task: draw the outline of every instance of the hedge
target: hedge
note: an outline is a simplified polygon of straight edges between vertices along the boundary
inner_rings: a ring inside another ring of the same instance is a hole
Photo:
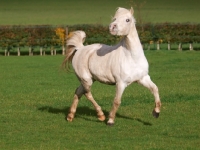
[[[77,30],[81,30],[85,31],[87,36],[85,44],[100,43],[109,44],[107,45],[112,45],[119,41],[120,37],[111,35],[108,30],[108,26],[98,25],[99,24],[94,25],[82,24],[81,25],[61,26],[52,26],[48,25],[36,26],[0,26],[0,48],[8,52],[12,49],[18,48],[18,51],[22,47],[29,47],[29,55],[33,54],[32,53],[33,47],[40,47],[40,49],[48,47],[53,51],[57,48],[62,48],[64,54],[65,43],[66,35],[69,32]],[[169,44],[172,43],[176,43],[180,45],[184,43],[200,43],[200,24],[184,23],[169,23],[155,24],[147,23],[141,25],[136,23],[136,25],[140,39],[142,44],[146,44],[157,43],[155,44],[165,43]]]

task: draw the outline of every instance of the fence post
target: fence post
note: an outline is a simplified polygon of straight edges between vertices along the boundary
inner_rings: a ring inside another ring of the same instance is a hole
[[[182,51],[182,43],[180,42],[178,46],[178,50],[181,51]]]
[[[42,56],[43,51],[43,47],[41,45],[40,47],[40,55]]]
[[[63,54],[65,55],[66,53],[67,47],[66,43],[67,44],[68,31],[68,27],[66,27],[65,40],[66,40],[65,49]]]
[[[20,47],[17,47],[17,55],[20,56]]]
[[[51,54],[52,56],[53,54],[53,52],[54,48],[52,47],[50,48]]]
[[[29,46],[29,56],[33,56],[33,50],[31,46]]]
[[[193,49],[193,44],[191,43],[190,42],[189,47],[190,51],[194,50]]]
[[[168,42],[167,47],[168,45],[168,50],[171,50],[171,45],[169,41]]]
[[[157,50],[160,50],[160,45],[158,41],[157,44]]]

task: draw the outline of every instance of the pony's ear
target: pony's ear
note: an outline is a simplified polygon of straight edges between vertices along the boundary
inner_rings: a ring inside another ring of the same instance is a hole
[[[134,11],[132,7],[131,7],[130,11],[133,16]]]

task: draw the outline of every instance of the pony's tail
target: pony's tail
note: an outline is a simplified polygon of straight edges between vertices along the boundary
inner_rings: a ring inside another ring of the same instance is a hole
[[[72,62],[73,57],[76,51],[85,46],[82,44],[84,43],[86,36],[85,32],[83,31],[73,31],[75,32],[70,32],[70,33],[67,38],[66,46],[67,46],[66,56],[62,64],[63,68],[64,68],[68,71],[70,70],[70,66],[72,65],[70,65]]]

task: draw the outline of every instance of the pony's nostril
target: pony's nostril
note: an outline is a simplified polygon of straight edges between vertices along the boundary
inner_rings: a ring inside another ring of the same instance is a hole
[[[113,28],[114,30],[117,26],[115,23],[113,26]]]

